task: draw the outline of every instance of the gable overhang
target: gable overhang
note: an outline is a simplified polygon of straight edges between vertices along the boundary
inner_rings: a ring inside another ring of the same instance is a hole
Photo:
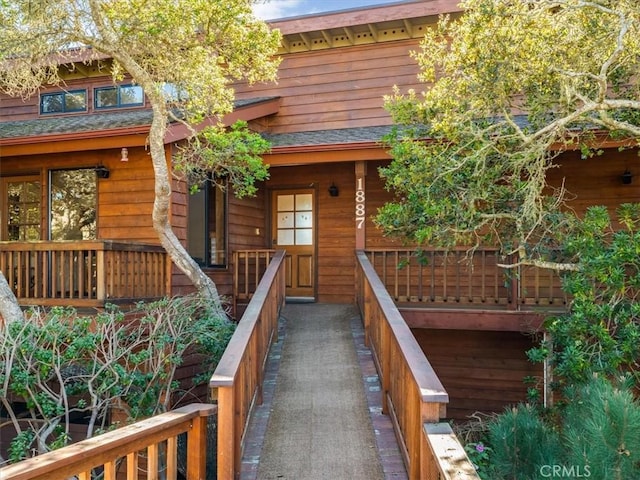
[[[0,157],[84,151],[126,147],[147,146],[150,127],[150,121],[142,124],[103,129],[34,135],[0,138]],[[253,102],[249,101],[236,107],[234,111],[220,118],[214,117],[206,120],[196,127],[196,131],[215,124],[231,125],[240,119],[249,122],[278,112],[280,104],[280,97],[271,97]],[[165,144],[178,142],[191,136],[191,129],[176,121],[168,127],[165,137]]]
[[[344,143],[320,145],[303,145],[272,148],[269,154],[263,155],[264,163],[272,167],[285,166],[308,165],[312,164],[360,161],[390,160],[391,158],[386,148],[384,148],[377,142],[356,142],[352,143]]]
[[[283,37],[279,53],[286,54],[348,46],[364,45],[410,38],[417,39],[423,37],[426,29],[432,27],[440,14],[459,15],[462,11],[459,0],[404,0],[406,1],[360,7],[272,20],[268,22],[271,28],[279,30]]]

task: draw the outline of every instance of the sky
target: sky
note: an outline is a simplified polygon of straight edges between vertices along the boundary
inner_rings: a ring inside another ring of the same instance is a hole
[[[396,3],[403,0],[298,0],[259,0],[254,7],[255,15],[264,20],[278,19],[288,17],[312,14],[323,12],[342,10],[372,5],[376,5],[388,3]]]

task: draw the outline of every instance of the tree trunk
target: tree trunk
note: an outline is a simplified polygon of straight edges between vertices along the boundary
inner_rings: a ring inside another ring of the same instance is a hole
[[[167,114],[163,110],[166,106],[155,104],[153,108],[153,118],[149,135],[149,141],[151,156],[155,177],[155,197],[152,216],[154,228],[158,234],[161,244],[177,267],[189,278],[200,294],[208,300],[214,312],[222,315],[226,315],[218,292],[215,284],[202,270],[189,254],[174,233],[169,221],[169,210],[171,203],[172,190],[171,185],[171,176],[167,164],[164,142]]]
[[[24,315],[17,300],[4,275],[0,270],[0,315],[6,323],[16,321],[24,321]]]

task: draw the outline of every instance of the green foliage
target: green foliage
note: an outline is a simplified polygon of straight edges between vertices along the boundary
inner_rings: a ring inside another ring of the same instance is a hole
[[[635,399],[629,383],[623,380],[614,384],[601,377],[596,377],[584,385],[567,389],[566,398],[571,399],[563,410],[563,436],[566,453],[565,463],[569,465],[589,465],[591,478],[619,480],[640,478],[640,403]]]
[[[24,430],[16,435],[10,444],[8,450],[9,456],[9,460],[12,464],[28,458],[31,447],[35,438],[35,433],[31,430]]]
[[[255,184],[268,178],[268,166],[263,163],[261,155],[270,151],[270,144],[260,135],[249,130],[246,122],[238,121],[228,130],[221,126],[215,127],[207,127],[176,155],[175,160],[176,172],[187,177],[190,184],[196,186],[201,185],[206,181],[213,181],[221,188],[226,188],[227,184],[232,187],[235,195],[239,198],[255,195],[257,188]]]
[[[504,252],[511,253],[517,248],[522,260],[545,259],[559,244],[559,239],[571,225],[571,217],[564,214],[564,189],[547,185],[547,175],[562,147],[581,149],[586,157],[601,153],[591,134],[593,128],[608,130],[617,137],[640,138],[640,107],[637,77],[640,65],[640,23],[636,0],[608,0],[593,2],[542,0],[534,2],[514,2],[510,0],[468,0],[461,3],[464,13],[459,19],[442,18],[437,28],[427,31],[420,49],[412,54],[420,64],[423,92],[394,90],[384,101],[398,128],[386,138],[393,160],[389,166],[379,169],[388,189],[395,193],[395,199],[380,209],[375,221],[387,234],[402,236],[419,245],[473,245],[490,243],[501,246]]]
[[[544,465],[556,465],[562,463],[560,437],[557,431],[543,420],[537,408],[530,405],[521,405],[515,408],[507,410],[489,425],[488,441],[493,451],[490,468],[491,480],[507,479],[532,480],[540,478],[540,467]]]
[[[564,472],[565,477],[576,478],[580,476],[605,480],[625,480],[640,477],[640,403],[635,399],[629,382],[622,378],[613,383],[601,376],[593,376],[584,384],[567,388],[563,393],[567,400],[556,406],[553,413],[528,405],[523,405],[507,410],[489,423],[487,441],[491,453],[479,471],[482,478],[494,480],[531,480],[550,477],[555,468],[557,472]]]
[[[251,82],[274,79],[279,61],[274,55],[280,43],[280,32],[270,30],[267,24],[252,15],[251,0],[210,1],[206,0],[104,0],[97,2],[77,2],[70,0],[17,0],[0,4],[0,90],[13,95],[31,95],[44,85],[63,83],[57,65],[77,61],[100,61],[103,69],[111,74],[116,82],[128,74],[144,89],[152,104],[158,106],[166,102],[170,107],[179,109],[184,117],[195,122],[204,116],[228,113],[233,107],[233,90],[229,85],[236,80],[245,79]],[[113,62],[101,61],[101,57],[113,58]]]
[[[473,464],[478,474],[482,478],[489,478],[491,468],[493,449],[482,442],[472,442],[465,445],[464,449],[469,459]]]
[[[46,314],[34,312],[27,321],[9,321],[0,330],[0,364],[4,365],[0,379],[0,401],[18,434],[11,443],[10,454],[13,461],[29,456],[32,449],[40,453],[65,445],[69,440],[70,416],[83,418],[87,425],[86,437],[111,428],[108,412],[115,407],[124,412],[130,421],[143,418],[168,410],[177,404],[192,401],[191,389],[205,383],[213,372],[234,330],[234,325],[227,318],[214,315],[211,308],[198,297],[188,296],[142,304],[127,314],[112,306],[92,317],[79,316],[73,309],[54,308]],[[192,384],[176,381],[176,372],[188,355],[196,355],[202,370]],[[19,419],[9,398],[26,403],[27,411]]]
[[[567,314],[545,320],[545,327],[552,339],[529,352],[529,358],[534,361],[550,360],[558,383],[581,383],[589,379],[593,372],[612,377],[621,371],[638,372],[640,353],[640,303],[638,299],[640,292],[640,204],[623,204],[618,211],[617,229],[604,207],[591,207],[582,220],[576,220],[571,233],[565,240],[566,255],[576,259],[579,269],[564,273],[563,288],[572,299]]]

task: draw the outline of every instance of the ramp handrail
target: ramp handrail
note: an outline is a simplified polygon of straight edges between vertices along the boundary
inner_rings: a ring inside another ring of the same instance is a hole
[[[438,423],[444,416],[449,397],[433,369],[364,252],[356,251],[356,300],[362,316],[365,332],[365,339],[371,350],[381,383],[383,412],[391,416],[410,480],[427,479],[478,479],[470,462],[466,466],[469,474],[454,477],[441,468],[442,463],[434,452],[439,451],[429,444],[433,436],[425,434],[424,427],[425,423]]]
[[[285,300],[285,251],[278,251],[273,256],[218,365],[210,381],[212,397],[218,406],[218,478],[231,480],[239,476],[245,433],[253,405],[262,403],[262,386],[266,364],[271,343],[277,335],[279,314]]]

